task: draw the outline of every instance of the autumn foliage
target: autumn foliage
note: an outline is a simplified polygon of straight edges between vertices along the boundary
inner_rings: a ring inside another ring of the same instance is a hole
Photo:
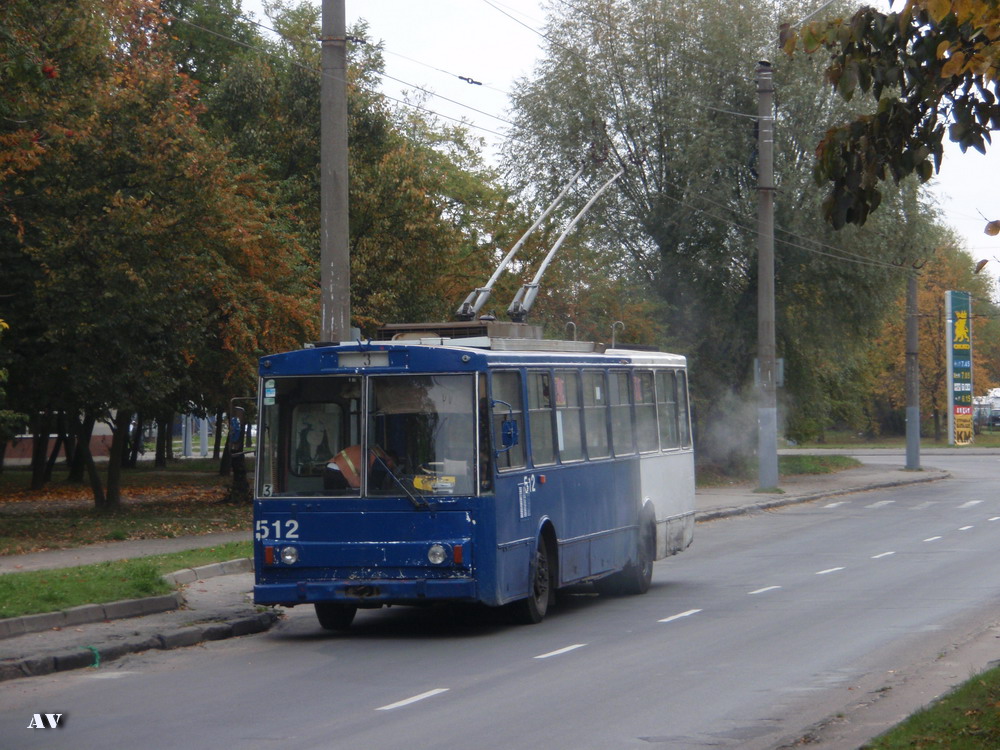
[[[927,182],[941,166],[945,134],[963,149],[986,150],[992,131],[1000,128],[1000,106],[995,89],[1000,71],[1000,5],[992,0],[894,0],[890,14],[865,6],[852,17],[815,21],[799,29],[783,26],[782,45],[790,55],[800,48],[810,54],[824,48],[831,55],[827,73],[829,83],[847,100],[858,94],[870,97],[875,107],[851,122],[830,127],[817,149],[817,177],[832,184],[823,210],[835,228],[850,223],[862,225],[882,201],[881,183],[890,178],[897,182],[912,173]],[[987,233],[994,234],[1000,225],[991,223]]]

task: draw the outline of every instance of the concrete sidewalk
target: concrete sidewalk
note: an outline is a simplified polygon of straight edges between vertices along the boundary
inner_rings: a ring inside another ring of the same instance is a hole
[[[56,613],[0,620],[0,681],[81,668],[97,668],[124,655],[154,649],[169,649],[268,630],[280,618],[280,609],[259,609],[252,604],[253,576],[249,559],[209,565],[176,574],[177,594],[101,605],[87,605]],[[696,492],[697,521],[709,521],[854,492],[939,480],[951,475],[933,468],[915,472],[883,465],[865,464],[860,467],[830,475],[800,476],[783,480],[780,493],[758,493],[746,485],[704,489]],[[0,574],[20,571],[53,569],[210,546],[250,538],[248,532],[110,543],[17,556],[0,557]]]

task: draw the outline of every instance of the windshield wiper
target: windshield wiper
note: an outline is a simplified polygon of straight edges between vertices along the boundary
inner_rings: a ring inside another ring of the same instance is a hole
[[[414,496],[382,458],[378,454],[375,450],[370,448],[369,451],[374,461],[381,465],[388,474],[398,486],[406,495],[415,508],[423,510],[431,509],[429,503],[421,498]]]

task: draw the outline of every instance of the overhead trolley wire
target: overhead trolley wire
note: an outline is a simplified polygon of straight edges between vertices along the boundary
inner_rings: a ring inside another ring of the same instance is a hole
[[[457,123],[463,126],[477,130],[509,140],[517,140],[506,134],[478,125],[466,120],[444,114],[423,106],[362,86],[368,90],[378,94],[384,98],[410,108]],[[172,20],[177,21],[215,36],[232,42],[248,49],[256,51],[269,56],[278,56],[278,53],[240,40],[205,27],[183,18],[172,16],[167,16]],[[290,58],[285,58],[293,65],[302,69],[322,76],[326,75],[331,79],[347,85],[348,82],[333,75],[324,73],[321,69],[306,65]],[[476,109],[439,95],[429,90],[419,89],[429,94],[507,123],[504,119]]]
[[[856,254],[840,255],[843,251],[838,248],[820,243],[820,247],[826,247],[836,250],[838,254],[826,252],[775,236],[775,240],[787,246],[835,260],[891,270],[900,270],[900,266],[875,259],[866,258]],[[715,220],[736,228],[757,235],[761,234],[758,229],[728,218],[718,215],[678,198],[666,194],[662,195],[669,200]],[[807,241],[813,241],[785,230],[779,230],[793,237]],[[729,210],[725,206],[723,210]],[[718,206],[719,204],[709,201]]]
[[[831,257],[839,257],[846,261],[863,263],[888,267],[896,265],[868,257],[824,242],[800,235],[775,225],[775,231],[780,232],[802,242],[810,243],[821,248],[824,248],[831,252],[824,252],[777,237],[775,239],[790,246]],[[731,210],[728,206],[701,195],[697,195],[696,198],[725,211]],[[668,180],[664,183],[679,190],[684,190],[683,186]],[[694,206],[688,206],[697,209]]]
[[[878,267],[893,268],[897,266],[861,256],[799,235],[775,226],[776,231],[805,242],[809,242],[832,251],[828,252],[780,238],[776,239],[788,246],[837,260]],[[511,136],[458,118],[449,116],[423,106],[397,98],[380,91],[373,91],[388,100],[409,108],[505,139],[519,141]],[[179,17],[169,18],[266,55],[275,56],[279,53],[234,38]],[[478,113],[514,126],[510,121],[440,95],[432,91],[386,74],[379,73],[384,77]],[[664,195],[670,200],[695,211],[744,231],[759,233],[756,229],[708,212],[704,209],[668,195]],[[587,58],[557,42],[516,18],[489,0],[482,0],[488,5],[533,32],[588,62]],[[702,105],[709,110],[756,120],[757,116],[720,108]],[[295,60],[286,58],[292,64],[304,70],[320,75],[327,75],[322,70],[306,65]],[[245,16],[239,16],[248,22],[279,35],[282,39],[288,39],[276,30]],[[696,197],[725,210],[730,209],[707,198]],[[450,75],[455,75],[439,68],[407,58]],[[814,15],[835,0],[830,0],[808,17]],[[565,4],[573,6],[565,0],[561,0]],[[334,78],[343,84],[347,82]],[[287,41],[303,41],[292,39]],[[455,76],[464,80],[463,76]]]
[[[468,76],[460,75],[437,66],[399,53],[362,38],[348,36],[349,40],[366,46],[378,48],[381,52],[436,71],[463,81],[467,84],[481,86],[506,96],[509,92],[499,89]],[[244,14],[237,17],[260,28],[271,32],[284,39],[288,39],[283,33]],[[404,81],[397,81],[416,88],[415,84],[410,84]],[[290,41],[303,42],[299,38]]]

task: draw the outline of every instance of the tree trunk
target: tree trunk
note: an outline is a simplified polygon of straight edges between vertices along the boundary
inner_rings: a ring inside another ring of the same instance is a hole
[[[108,464],[106,497],[102,510],[109,512],[120,510],[121,505],[121,476],[123,459],[128,446],[129,427],[131,423],[131,412],[122,409],[117,412],[113,422],[113,435]]]
[[[223,429],[224,425],[223,420],[223,412],[221,409],[216,412],[215,419],[215,435],[213,457],[214,460],[219,460],[221,452],[221,445]]]
[[[156,443],[154,461],[155,468],[165,468],[167,464],[166,457],[167,423],[169,419],[157,418],[156,423]]]
[[[51,481],[53,469],[58,457],[60,450],[67,445],[67,426],[66,413],[63,411],[58,411],[56,419],[57,440],[51,454],[48,459],[45,470],[45,482]],[[67,451],[67,460],[70,454]]]
[[[167,460],[171,460],[174,458],[173,449],[173,441],[174,433],[173,429],[174,425],[174,415],[172,412],[166,421],[166,434],[165,455]]]
[[[96,509],[101,511],[104,507],[106,498],[99,473],[96,467],[90,448],[91,437],[96,420],[95,415],[88,410],[79,424],[78,441],[74,466],[74,472],[78,463],[81,471],[80,482],[84,471],[89,479]]]
[[[66,430],[67,430],[65,447],[66,467],[72,471],[74,458],[76,454],[77,441],[76,432],[76,427],[78,423],[78,419],[74,418],[72,419],[66,414]]]
[[[230,475],[232,467],[232,458],[231,454],[233,450],[232,443],[229,433],[232,427],[227,427],[227,435],[220,462],[220,476],[226,476]],[[227,415],[230,417],[233,415]]]
[[[138,459],[143,445],[143,414],[137,413],[135,419],[135,427],[132,432],[125,448],[123,463],[124,468],[136,468]]]
[[[48,452],[49,430],[51,413],[47,411],[43,413],[33,413],[30,422],[33,439],[33,444],[31,464],[32,473],[31,490],[40,490],[45,485],[46,479],[45,474]]]
[[[86,412],[82,418],[74,416],[72,420],[72,430],[75,434],[75,449],[72,454],[72,459],[68,481],[82,483],[85,475],[89,470],[87,463],[88,459],[93,463],[93,459],[90,449],[91,440],[96,418],[92,413]],[[103,489],[100,493],[103,497]]]

